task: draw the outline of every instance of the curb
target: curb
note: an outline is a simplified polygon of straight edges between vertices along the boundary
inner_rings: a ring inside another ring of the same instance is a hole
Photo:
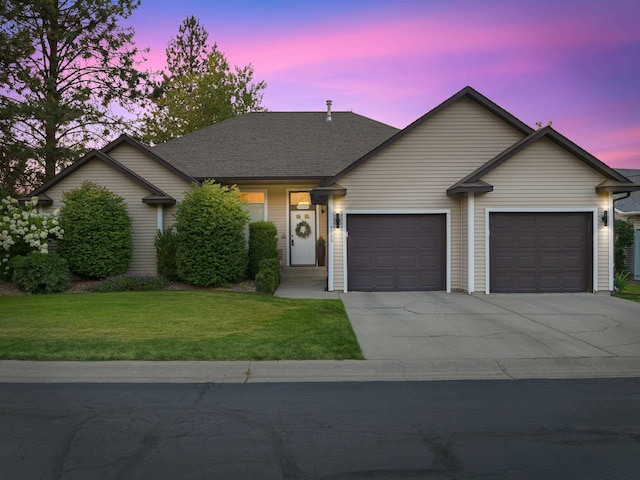
[[[501,380],[640,377],[640,357],[605,357],[600,358],[518,359],[467,359],[403,360],[288,361],[162,362],[109,361],[103,362],[45,362],[10,360],[0,361],[0,383],[281,383],[304,382],[378,382],[465,380]]]

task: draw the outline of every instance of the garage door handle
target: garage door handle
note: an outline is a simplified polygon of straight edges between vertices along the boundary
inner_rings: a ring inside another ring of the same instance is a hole
[[[291,246],[294,246],[295,245],[293,235],[291,238]]]

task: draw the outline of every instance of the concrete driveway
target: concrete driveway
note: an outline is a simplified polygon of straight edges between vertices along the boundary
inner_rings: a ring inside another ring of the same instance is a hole
[[[426,292],[413,292],[375,293],[352,292],[340,295],[366,359],[375,360],[495,359],[522,359],[640,357],[640,304],[602,294],[514,294],[470,295],[462,293]]]

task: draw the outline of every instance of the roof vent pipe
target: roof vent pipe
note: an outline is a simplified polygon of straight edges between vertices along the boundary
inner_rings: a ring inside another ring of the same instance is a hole
[[[332,121],[331,110],[332,101],[331,100],[327,100],[326,102],[327,106],[327,111],[326,120],[327,122],[331,122]]]

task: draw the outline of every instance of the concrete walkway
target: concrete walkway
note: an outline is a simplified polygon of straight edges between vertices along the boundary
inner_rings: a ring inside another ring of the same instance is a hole
[[[326,291],[327,283],[327,272],[326,267],[283,267],[281,271],[281,283],[273,296],[287,298],[327,299],[339,299],[339,292],[330,292]]]
[[[634,377],[640,377],[640,304],[601,294],[511,295],[468,295],[460,293],[424,292],[367,293],[361,292],[340,293],[324,291],[326,274],[323,267],[285,268],[276,296],[294,298],[333,298],[342,300],[366,359],[361,361],[113,362],[50,362],[0,361],[0,382],[206,383],[309,382],[340,381],[406,381],[488,379]]]

